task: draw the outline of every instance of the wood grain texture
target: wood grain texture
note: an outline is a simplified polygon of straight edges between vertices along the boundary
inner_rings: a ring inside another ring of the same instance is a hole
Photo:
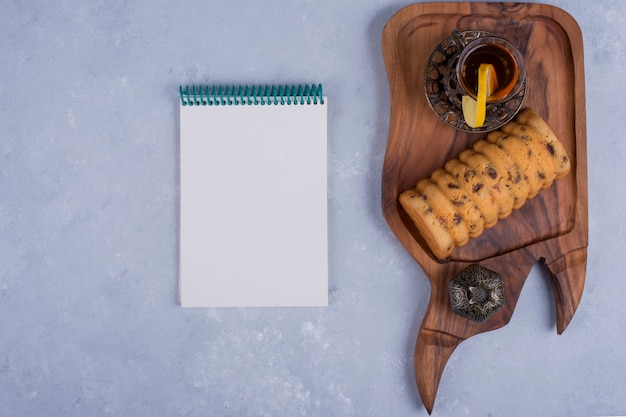
[[[417,337],[415,353],[415,370],[417,386],[425,407],[430,413],[434,405],[437,389],[446,362],[458,344],[476,334],[502,327],[508,323],[530,269],[540,260],[545,262],[555,292],[558,334],[562,333],[572,319],[582,295],[585,280],[588,237],[587,167],[583,46],[581,30],[575,20],[563,10],[543,4],[509,3],[423,3],[404,7],[387,22],[382,35],[382,47],[390,87],[390,122],[382,179],[382,210],[391,230],[424,271],[430,281],[432,289],[429,305]],[[433,256],[399,203],[398,194],[409,188],[480,139],[484,139],[487,134],[473,134],[452,129],[440,120],[429,107],[424,92],[425,65],[431,53],[456,28],[460,30],[486,30],[506,38],[516,44],[524,56],[528,75],[528,91],[524,107],[533,108],[551,127],[567,151],[572,163],[571,173],[558,180],[494,227],[455,251],[447,261],[439,261]],[[482,323],[475,323],[452,312],[448,297],[448,282],[455,274],[474,261],[501,274],[504,281],[506,305],[493,316]]]

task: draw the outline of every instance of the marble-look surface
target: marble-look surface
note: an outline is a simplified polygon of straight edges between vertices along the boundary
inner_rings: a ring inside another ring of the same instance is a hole
[[[379,40],[385,21],[409,2],[376,0],[306,1],[145,1],[8,1],[0,6],[0,416],[426,416],[414,384],[412,355],[415,339],[431,290],[423,273],[393,237],[381,215],[379,186],[388,122],[388,89]],[[197,83],[295,83],[322,82],[329,99],[329,193],[330,307],[305,309],[181,309],[177,303],[178,170],[178,84]],[[626,358],[624,248],[626,237],[626,156],[624,91],[626,3],[616,0],[574,1],[554,0],[580,23],[585,41],[589,170],[589,257],[586,290],[575,317],[562,337],[556,334],[553,296],[546,274],[537,266],[529,276],[509,326],[471,338],[454,352],[443,375],[433,416],[567,416],[626,415]]]

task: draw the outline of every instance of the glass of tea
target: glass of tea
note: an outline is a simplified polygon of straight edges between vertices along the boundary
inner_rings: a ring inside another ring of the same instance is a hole
[[[455,43],[462,49],[460,53],[456,68],[456,75],[463,89],[470,96],[476,99],[478,87],[478,70],[481,64],[492,64],[497,84],[487,99],[487,103],[500,103],[506,101],[512,97],[520,90],[526,77],[526,73],[522,55],[516,47],[504,38],[493,36],[484,36],[467,43],[463,42],[459,45],[459,37]]]

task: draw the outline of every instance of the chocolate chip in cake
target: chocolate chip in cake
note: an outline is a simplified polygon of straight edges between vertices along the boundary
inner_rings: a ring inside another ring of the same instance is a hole
[[[464,176],[464,180],[467,181],[472,178],[476,176],[476,172],[473,170],[469,170],[469,169],[465,171]]]

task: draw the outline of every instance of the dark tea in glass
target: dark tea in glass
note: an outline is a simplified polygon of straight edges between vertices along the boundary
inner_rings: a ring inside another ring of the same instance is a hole
[[[483,37],[470,42],[461,52],[457,66],[457,76],[464,90],[473,98],[477,98],[478,82],[478,70],[481,64],[491,64],[495,73],[494,81],[497,80],[490,94],[487,98],[487,102],[503,102],[518,92],[524,80],[525,74],[523,60],[518,50],[506,40],[496,37]]]

